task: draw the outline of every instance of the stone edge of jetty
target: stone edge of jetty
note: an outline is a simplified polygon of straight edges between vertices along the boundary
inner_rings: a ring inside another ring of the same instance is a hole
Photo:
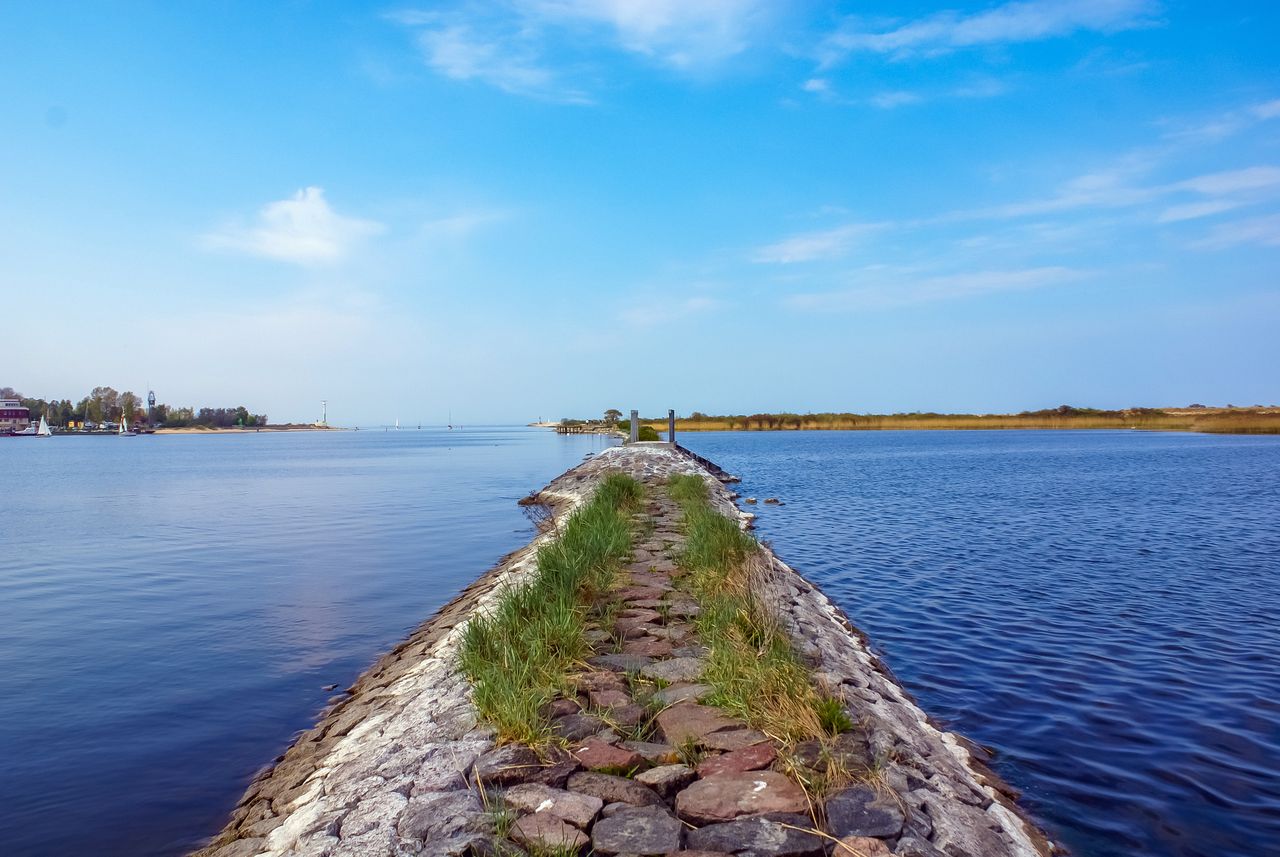
[[[251,782],[225,827],[193,857],[339,857],[343,855],[463,855],[476,852],[492,822],[470,776],[475,761],[494,748],[493,732],[477,720],[466,679],[456,670],[456,656],[468,616],[495,603],[505,588],[535,570],[537,549],[556,536],[552,527],[540,526],[540,533],[526,546],[507,555],[368,669],[321,718]],[[759,595],[773,607],[800,653],[815,665],[815,679],[844,700],[852,715],[868,723],[871,746],[886,762],[882,778],[906,812],[926,819],[936,853],[956,857],[1043,857],[1054,850],[1040,829],[1015,805],[1016,794],[986,764],[986,751],[933,723],[871,650],[866,636],[817,588],[762,544],[764,572]],[[602,475],[621,469],[650,484],[676,473],[695,473],[709,482],[712,505],[747,528],[754,516],[739,509],[725,483],[732,478],[710,462],[665,442],[612,447],[563,474],[521,503],[545,510],[549,520],[562,518],[588,498]]]

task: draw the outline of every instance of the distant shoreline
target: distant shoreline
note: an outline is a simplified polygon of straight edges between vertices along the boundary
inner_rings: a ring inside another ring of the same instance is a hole
[[[154,430],[154,434],[237,434],[263,432],[347,431],[346,429],[329,426],[322,426],[311,424],[284,424],[256,427],[206,427],[192,426],[176,428],[158,428]]]
[[[1182,431],[1206,433],[1280,435],[1280,407],[1244,408],[1207,408],[1136,409],[1113,411],[1086,409],[1065,409],[1016,414],[941,414],[937,413],[881,414],[826,413],[816,414],[785,413],[717,416],[699,414],[676,419],[676,433],[708,431],[789,431],[964,430],[1051,430],[1124,429],[1156,431]],[[665,435],[668,419],[642,419],[638,422]],[[603,423],[587,422],[578,425],[579,432],[590,432]],[[554,428],[561,424],[543,422],[532,425]]]

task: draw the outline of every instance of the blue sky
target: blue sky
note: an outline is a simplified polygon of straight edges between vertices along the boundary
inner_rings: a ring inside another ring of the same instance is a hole
[[[1280,358],[1280,4],[1123,0],[839,4],[739,0],[506,0],[426,4],[236,3],[4,4],[0,13],[0,281],[7,331],[0,381],[32,395],[78,398],[96,384],[156,393],[171,404],[242,404],[278,419],[314,419],[324,398],[336,423],[516,421],[638,407],[645,411],[1008,411],[1075,403],[1099,406],[1276,402]]]

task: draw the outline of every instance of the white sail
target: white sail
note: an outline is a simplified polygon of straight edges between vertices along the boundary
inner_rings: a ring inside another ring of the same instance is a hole
[[[37,436],[43,436],[47,437],[53,435],[44,416],[41,416],[39,426],[36,432]]]

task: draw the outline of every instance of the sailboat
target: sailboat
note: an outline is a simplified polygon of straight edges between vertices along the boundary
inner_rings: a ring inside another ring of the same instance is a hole
[[[130,431],[128,427],[127,418],[122,417],[118,432],[118,436],[125,437],[132,437],[136,436],[136,432]]]
[[[11,436],[20,437],[24,436],[29,437],[51,437],[52,433],[44,416],[42,414],[38,427],[34,426],[29,426],[25,430],[11,432]]]

